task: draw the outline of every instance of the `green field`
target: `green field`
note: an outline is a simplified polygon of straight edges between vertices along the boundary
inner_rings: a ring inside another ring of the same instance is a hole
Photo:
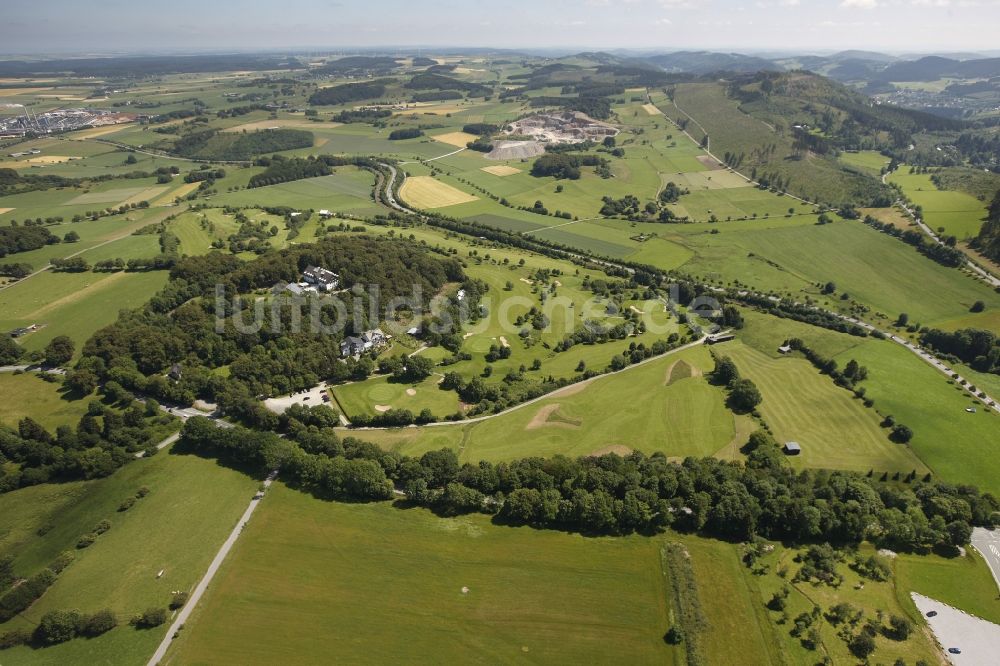
[[[986,204],[965,192],[939,190],[927,174],[908,174],[908,167],[902,166],[889,177],[888,181],[899,185],[907,196],[917,205],[922,207],[924,220],[928,226],[935,230],[942,228],[946,234],[955,236],[960,240],[976,236],[986,215]]]
[[[570,387],[501,416],[473,423],[395,430],[359,430],[359,437],[410,455],[445,446],[457,449],[462,461],[505,460],[529,456],[550,456],[558,453],[573,456],[614,451],[640,450],[645,452],[662,451],[673,457],[718,455],[730,458],[738,429],[745,437],[747,428],[726,409],[722,390],[710,385],[702,374],[711,370],[712,364],[706,349],[700,346],[648,362],[638,368]],[[674,381],[669,383],[675,363],[684,363],[689,367],[674,374]]]
[[[0,400],[0,424],[16,429],[18,422],[25,417],[31,417],[49,431],[54,431],[58,426],[67,425],[75,427],[87,410],[87,401],[83,399],[69,400],[62,388],[61,381],[51,382],[34,373],[15,374],[11,373],[0,373],[0,394],[9,399]]]
[[[822,375],[807,360],[799,358],[774,359],[746,345],[733,342],[717,346],[714,350],[721,355],[729,355],[736,363],[742,376],[750,378],[759,388],[763,397],[759,410],[778,442],[797,441],[802,447],[801,455],[791,458],[792,464],[799,467],[842,469],[864,472],[871,470],[908,473],[915,468],[919,472],[927,471],[920,461],[906,446],[893,443],[888,438],[888,431],[880,428],[880,419],[874,410],[868,409],[851,393],[836,386],[830,378]]]
[[[539,662],[618,661],[671,664],[680,656],[661,639],[669,623],[668,588],[660,563],[659,540],[641,537],[591,538],[551,531],[496,527],[483,515],[441,520],[423,509],[400,510],[386,503],[349,505],[323,502],[280,485],[273,486],[201,605],[167,657],[166,664],[243,664],[267,654],[285,664],[302,664],[333,659],[346,663],[368,661],[376,651],[380,661],[404,660],[408,663],[438,663],[442,661]]]
[[[166,271],[102,273],[56,273],[48,271],[0,291],[0,330],[9,330],[18,326],[37,324],[40,329],[18,340],[26,350],[40,350],[57,335],[67,335],[75,341],[78,353],[86,340],[99,329],[115,321],[121,309],[139,307],[167,283]]]
[[[86,613],[109,607],[119,616],[119,627],[96,639],[78,639],[53,647],[41,649],[18,648],[4,652],[4,664],[46,664],[91,663],[142,664],[150,657],[166,628],[142,631],[128,627],[127,620],[133,614],[153,606],[166,606],[173,590],[191,590],[252,496],[257,482],[241,473],[220,467],[215,462],[188,455],[173,455],[165,451],[152,459],[133,462],[109,478],[92,481],[42,485],[0,495],[0,554],[14,554],[16,572],[30,575],[53,560],[63,550],[74,550],[77,557],[39,601],[21,616],[4,624],[4,630],[16,627],[30,628],[49,610],[79,609]],[[86,550],[73,549],[76,540],[103,519],[111,520],[112,528]],[[117,512],[118,505],[144,485],[151,492],[126,512]],[[44,525],[49,530],[40,537],[36,532]]]
[[[938,371],[898,344],[869,338],[858,338],[791,321],[748,312],[746,328],[739,334],[744,343],[775,360],[779,357],[776,347],[789,337],[800,337],[810,347],[835,359],[842,369],[851,358],[869,369],[868,377],[862,384],[880,416],[892,415],[899,422],[909,426],[915,433],[908,447],[933,474],[948,482],[972,483],[989,492],[1000,493],[1000,467],[995,463],[1000,446],[997,423],[1000,415],[980,406],[976,414],[964,412],[965,408],[976,404],[971,395]],[[824,418],[822,407],[808,419]],[[843,389],[831,388],[847,395]]]
[[[890,160],[882,154],[875,151],[858,151],[854,152],[844,152],[839,155],[838,159],[843,163],[876,177],[880,176],[881,170],[889,164]]]

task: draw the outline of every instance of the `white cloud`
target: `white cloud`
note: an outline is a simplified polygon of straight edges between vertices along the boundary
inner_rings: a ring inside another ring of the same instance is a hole
[[[849,8],[871,9],[877,7],[879,4],[878,0],[842,0],[840,7]]]

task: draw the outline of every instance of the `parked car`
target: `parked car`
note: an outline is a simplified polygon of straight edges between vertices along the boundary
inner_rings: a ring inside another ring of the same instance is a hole
[[[961,654],[961,650],[959,648],[955,647],[950,647],[952,648],[948,648],[948,652],[952,654]]]
[[[934,617],[938,615],[938,612],[933,610],[926,613],[927,618],[928,617]]]

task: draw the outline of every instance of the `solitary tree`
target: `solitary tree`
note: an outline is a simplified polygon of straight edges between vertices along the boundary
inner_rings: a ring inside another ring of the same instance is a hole
[[[75,350],[74,342],[67,336],[63,335],[53,338],[46,347],[44,351],[44,357],[46,365],[56,366],[60,366],[69,362],[73,357]]]

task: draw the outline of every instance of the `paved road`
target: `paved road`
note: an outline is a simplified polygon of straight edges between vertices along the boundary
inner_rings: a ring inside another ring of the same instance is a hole
[[[1000,530],[988,530],[984,528],[974,528],[971,543],[982,555],[986,561],[999,588],[1000,588]]]
[[[155,666],[161,662],[170,646],[174,636],[188,619],[238,538],[265,494],[257,493],[250,501],[249,505],[212,561],[204,576],[199,582],[187,602],[177,615],[157,649],[148,662],[148,666]],[[277,476],[277,471],[273,471],[265,480],[263,484],[266,490]]]
[[[928,597],[915,593],[911,593],[914,602],[931,628],[939,644],[945,649],[956,648],[960,650],[960,654],[944,653],[947,660],[956,666],[996,666],[1000,652],[1000,626],[986,621]],[[934,617],[926,617],[929,612],[935,612]]]

